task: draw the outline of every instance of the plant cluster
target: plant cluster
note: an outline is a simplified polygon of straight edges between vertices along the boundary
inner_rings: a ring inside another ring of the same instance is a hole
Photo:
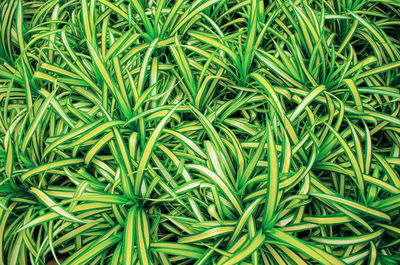
[[[200,0],[196,1],[140,0],[2,0],[0,7],[0,265],[91,264],[129,265],[166,264],[226,265],[241,264],[375,264],[400,264],[400,2],[396,0],[269,0]]]

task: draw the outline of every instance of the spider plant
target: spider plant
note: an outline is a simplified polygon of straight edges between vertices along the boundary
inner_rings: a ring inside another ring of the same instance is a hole
[[[400,81],[399,3],[393,0],[319,1],[201,0],[197,1],[91,0],[8,0],[0,3],[0,265],[95,264],[167,264],[225,264],[400,264],[400,207]]]

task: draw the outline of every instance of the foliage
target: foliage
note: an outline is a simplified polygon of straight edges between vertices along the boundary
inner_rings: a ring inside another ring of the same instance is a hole
[[[0,265],[46,264],[53,260],[61,264],[331,264],[398,264],[400,260],[400,115],[400,3],[394,0],[313,1],[207,0],[191,1],[95,0],[1,1],[0,46]]]

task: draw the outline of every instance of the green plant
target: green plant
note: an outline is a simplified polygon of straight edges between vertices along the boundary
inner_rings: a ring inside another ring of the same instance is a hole
[[[10,0],[1,2],[0,43],[0,264],[105,264],[398,264],[400,260],[400,179],[399,175],[400,155],[400,76],[399,2],[393,0],[355,1],[270,1],[248,0],[201,1],[67,0],[34,1]]]

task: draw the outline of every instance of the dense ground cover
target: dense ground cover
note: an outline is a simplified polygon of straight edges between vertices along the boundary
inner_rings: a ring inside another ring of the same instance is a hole
[[[205,0],[194,1],[62,0],[2,0],[1,4],[0,41],[0,265],[57,263],[70,264],[399,264],[400,226],[400,89],[400,2],[393,0],[317,0],[313,1]]]

